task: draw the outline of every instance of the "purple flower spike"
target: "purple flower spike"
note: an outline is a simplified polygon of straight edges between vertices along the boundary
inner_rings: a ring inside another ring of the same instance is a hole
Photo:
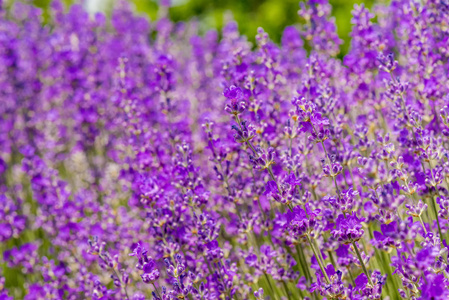
[[[355,213],[351,213],[353,214],[345,216],[339,215],[337,219],[336,225],[336,229],[331,232],[334,238],[340,242],[344,244],[349,244],[360,240],[364,233],[361,222],[365,222],[364,218],[358,218]]]
[[[182,22],[170,20],[172,1],[161,0],[154,20],[138,14],[128,1],[112,1],[107,14],[88,12],[80,3],[65,7],[60,0],[51,1],[44,13],[30,1],[0,1],[0,242],[3,260],[0,264],[0,299],[22,299],[183,300],[280,299],[449,299],[449,268],[447,239],[449,230],[449,0],[407,0],[379,1],[374,5],[354,4],[350,32],[346,32],[344,48],[337,29],[338,19],[329,0],[305,0],[300,3],[296,21],[281,31],[258,27],[252,42],[228,15],[220,31],[208,30],[203,18]],[[269,8],[295,10],[289,1],[271,1]]]

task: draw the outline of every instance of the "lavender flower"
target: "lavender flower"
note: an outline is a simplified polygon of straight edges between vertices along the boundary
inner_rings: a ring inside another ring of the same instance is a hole
[[[213,30],[204,33],[196,20],[176,24],[169,19],[169,1],[163,2],[157,17],[151,23],[123,1],[114,4],[110,14],[88,14],[80,4],[65,8],[60,0],[51,1],[42,24],[43,12],[27,2],[0,3],[0,236],[3,261],[0,279],[0,299],[212,299],[387,299],[448,299],[449,165],[449,41],[448,37],[449,7],[442,1],[405,1],[379,2],[370,9],[362,4],[354,6],[348,54],[339,53],[341,43],[328,0],[310,0],[299,3],[298,24],[286,28],[280,44],[273,42],[264,28],[258,28],[254,46],[239,32],[237,23],[227,17],[221,34]]]
[[[332,231],[333,237],[343,244],[347,244],[355,242],[360,240],[364,233],[361,222],[365,221],[363,218],[361,219],[358,218],[355,213],[352,214],[347,216],[339,215],[336,221],[336,229]]]

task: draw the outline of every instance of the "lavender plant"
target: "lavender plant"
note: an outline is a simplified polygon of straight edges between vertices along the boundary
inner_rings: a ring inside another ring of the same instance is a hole
[[[354,5],[350,50],[341,61],[337,57],[341,43],[327,0],[309,0],[299,4],[298,25],[286,27],[280,46],[272,42],[263,28],[258,29],[255,46],[239,33],[237,24],[230,19],[220,35],[213,30],[200,35],[197,22],[177,23],[170,21],[165,8],[154,23],[137,15],[125,1],[117,4],[109,18],[101,14],[89,15],[79,4],[67,8],[58,0],[51,2],[48,21],[44,25],[42,12],[27,2],[0,3],[0,247],[1,255],[0,299],[224,299],[449,299],[448,244],[449,192],[449,4],[441,0],[393,0],[388,4],[378,4],[370,11],[363,5]]]

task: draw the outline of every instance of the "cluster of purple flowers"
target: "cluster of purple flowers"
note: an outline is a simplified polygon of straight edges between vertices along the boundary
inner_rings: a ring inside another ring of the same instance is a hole
[[[449,299],[449,288],[449,5],[446,0],[397,0],[373,6],[372,12],[363,5],[354,5],[350,49],[343,59],[338,59],[340,43],[328,0],[308,0],[299,4],[298,25],[285,28],[281,44],[274,44],[260,27],[253,45],[240,35],[236,23],[229,20],[220,35],[214,30],[200,35],[198,22],[174,23],[168,19],[166,6],[154,23],[137,15],[124,1],[117,4],[109,19],[101,14],[89,15],[79,4],[67,8],[58,0],[53,0],[45,24],[41,10],[19,1],[0,7],[0,299],[202,299],[291,299]]]

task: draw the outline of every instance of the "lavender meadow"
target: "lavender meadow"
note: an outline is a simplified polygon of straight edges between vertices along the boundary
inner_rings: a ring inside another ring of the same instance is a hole
[[[101,14],[90,15],[78,4],[66,9],[60,1],[53,1],[45,24],[41,10],[22,2],[0,6],[0,299],[205,299],[449,299],[448,239],[449,195],[449,2],[442,0],[392,0],[390,4],[376,4],[370,12],[364,5],[354,5],[350,49],[343,59],[338,58],[341,43],[327,0],[309,0],[299,5],[298,25],[285,28],[280,45],[273,43],[261,27],[253,45],[240,35],[236,23],[230,19],[220,33],[212,30],[200,35],[198,22],[174,23],[168,19],[166,7],[154,23],[137,15],[127,3],[118,3],[109,18]]]

